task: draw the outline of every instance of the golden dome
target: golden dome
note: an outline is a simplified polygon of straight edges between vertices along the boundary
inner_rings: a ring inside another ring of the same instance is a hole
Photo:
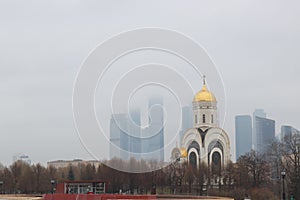
[[[205,82],[205,78],[204,76],[203,86],[201,90],[196,94],[193,101],[207,101],[211,102],[216,101],[216,99],[214,95],[212,94],[214,93],[209,92],[206,86]]]
[[[180,148],[180,153],[182,158],[186,158],[187,156],[187,149],[183,147]]]

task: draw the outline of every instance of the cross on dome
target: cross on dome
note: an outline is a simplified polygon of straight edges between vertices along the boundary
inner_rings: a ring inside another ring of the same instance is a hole
[[[201,101],[216,102],[216,99],[214,95],[207,89],[206,84],[206,77],[207,76],[203,75],[203,85],[201,90],[194,96],[194,100],[192,101]]]

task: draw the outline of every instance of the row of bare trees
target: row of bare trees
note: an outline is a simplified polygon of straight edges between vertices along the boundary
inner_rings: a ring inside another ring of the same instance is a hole
[[[271,165],[271,176],[275,183],[277,179],[277,187],[273,189],[279,192],[281,191],[280,187],[284,187],[286,191],[288,199],[300,199],[300,134],[296,134],[292,135],[287,135],[281,142],[275,141],[271,146],[268,153],[269,157],[267,158]],[[283,184],[281,172],[285,172],[285,185],[283,186],[281,185]]]
[[[159,163],[152,161],[139,161],[132,159],[125,161],[116,158],[109,161],[104,162],[98,166],[91,164],[83,164],[56,169],[52,167],[47,168],[39,164],[33,165],[29,165],[21,161],[18,161],[7,167],[0,165],[0,193],[46,193],[51,191],[51,185],[50,180],[56,180],[56,182],[61,182],[67,180],[107,180],[109,183],[108,192],[113,193],[125,192],[132,193],[188,194],[199,195],[216,195],[233,197],[238,200],[248,196],[255,200],[265,199],[280,200],[282,193],[282,179],[281,172],[286,171],[286,183],[285,187],[288,198],[300,199],[300,135],[294,135],[280,142],[276,141],[271,146],[267,154],[260,154],[254,151],[247,153],[239,158],[236,163],[230,163],[225,169],[214,170],[202,163],[197,167],[175,161],[165,167],[160,168]],[[147,169],[150,172],[144,173],[132,173],[122,172],[109,167],[115,165],[127,165],[131,168],[137,168],[142,166],[143,170]]]
[[[238,173],[234,173],[236,177],[234,179],[236,188],[240,188],[246,192],[250,193],[253,199],[283,199],[283,193],[285,190],[285,198],[293,200],[296,199],[300,199],[300,134],[288,135],[280,141],[275,141],[269,146],[268,150],[264,155],[253,151],[242,156],[237,160],[235,168],[238,170]],[[264,195],[269,197],[260,198]],[[263,192],[256,192],[259,190],[263,190]],[[281,175],[284,171],[284,176]],[[274,197],[270,196],[274,195]]]
[[[29,165],[21,161],[17,161],[10,166],[0,168],[0,180],[4,181],[0,193],[46,193],[51,191],[51,184],[50,180],[55,180],[58,182],[62,182],[66,180],[107,180],[109,184],[108,192],[115,193],[123,192],[132,193],[157,193],[164,194],[168,193],[177,194],[210,195],[216,195],[231,196],[237,199],[244,197],[246,191],[256,187],[266,187],[270,182],[270,176],[267,168],[269,165],[260,157],[254,151],[240,158],[236,164],[229,164],[226,169],[221,170],[217,173],[212,173],[208,166],[202,163],[198,168],[186,163],[180,164],[176,161],[163,168],[145,173],[128,173],[119,171],[102,164],[96,167],[91,164],[84,164],[57,169],[52,167],[47,168],[39,164],[35,165]],[[147,163],[144,161],[138,161],[131,159],[128,163],[119,159],[111,159],[109,164],[117,163],[124,165],[141,165],[141,162],[146,165],[158,168],[158,163],[153,161]]]
[[[26,163],[21,161],[17,161],[8,167],[5,167],[1,165],[0,170],[0,178],[1,182],[0,189],[0,193],[44,193],[50,191],[50,185],[49,181],[53,175],[54,169],[47,169],[43,166],[39,164],[35,165],[30,165]]]

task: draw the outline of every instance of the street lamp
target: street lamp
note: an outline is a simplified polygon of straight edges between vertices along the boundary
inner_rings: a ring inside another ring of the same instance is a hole
[[[282,199],[285,200],[286,199],[285,196],[285,183],[284,179],[285,181],[286,172],[284,171],[281,172],[282,180],[282,188],[283,192],[282,195]]]
[[[53,180],[50,180],[52,188],[51,191],[53,195],[54,192],[54,188],[55,180],[51,179]]]
[[[0,182],[1,190],[1,194],[3,194],[3,183],[5,182],[1,181]]]

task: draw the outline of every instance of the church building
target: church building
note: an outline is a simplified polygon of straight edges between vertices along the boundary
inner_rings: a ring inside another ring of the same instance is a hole
[[[213,93],[208,90],[206,84],[205,75],[203,81],[203,86],[201,90],[195,95],[192,103],[193,117],[193,127],[185,131],[181,140],[181,148],[177,147],[173,149],[172,154],[172,160],[177,159],[180,157],[184,159],[191,165],[197,167],[202,163],[206,164],[208,166],[214,171],[216,170],[219,171],[225,167],[229,163],[230,159],[230,141],[227,133],[219,126],[218,122],[217,101]]]

